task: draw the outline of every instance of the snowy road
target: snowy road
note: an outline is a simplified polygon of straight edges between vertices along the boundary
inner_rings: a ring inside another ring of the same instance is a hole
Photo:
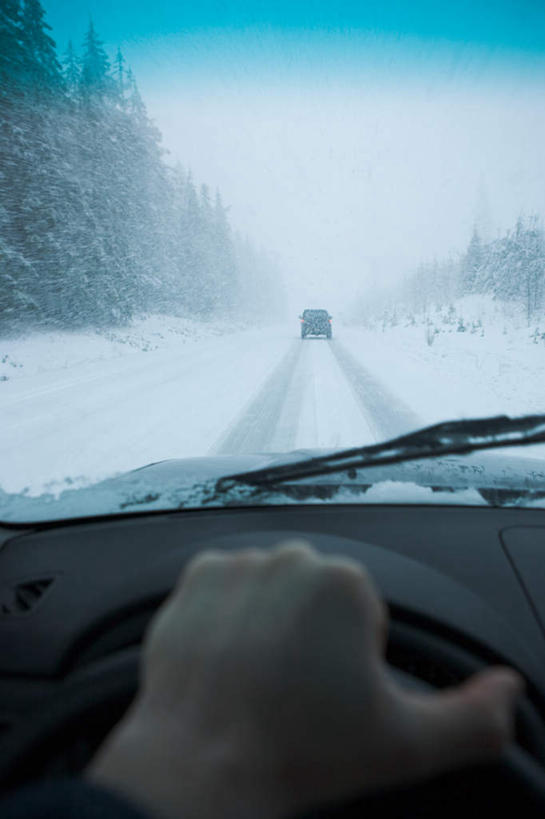
[[[65,486],[67,480],[79,483],[100,478],[162,459],[197,455],[287,451],[295,449],[341,447],[367,443],[414,428],[420,419],[363,366],[364,352],[357,350],[357,357],[340,339],[294,339],[292,327],[261,331],[244,331],[148,352],[139,352],[105,361],[93,361],[0,383],[1,452],[0,486],[11,493],[29,487],[32,493]]]
[[[416,427],[418,418],[394,396],[356,360],[340,340],[311,339],[303,342],[296,340],[246,409],[211,451],[220,454],[248,453],[262,451],[287,451],[307,447],[338,447],[370,442],[392,436]]]

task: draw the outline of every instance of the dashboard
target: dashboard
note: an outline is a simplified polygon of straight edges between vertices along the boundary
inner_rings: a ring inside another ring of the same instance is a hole
[[[18,527],[0,526],[0,784],[6,788],[36,777],[76,773],[85,766],[103,737],[127,707],[137,686],[139,647],[150,617],[171,589],[187,562],[204,548],[232,550],[248,547],[270,548],[282,540],[304,537],[322,552],[348,555],[366,565],[388,604],[392,621],[387,656],[392,667],[409,678],[439,688],[455,683],[489,663],[507,663],[519,669],[527,680],[527,692],[518,720],[518,741],[539,765],[545,767],[545,510],[442,506],[357,506],[350,504],[236,508],[173,512]]]

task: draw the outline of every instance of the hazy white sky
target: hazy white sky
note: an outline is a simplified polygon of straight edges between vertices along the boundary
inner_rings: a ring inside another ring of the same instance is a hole
[[[511,225],[521,211],[545,213],[545,109],[542,88],[514,83],[471,82],[453,83],[424,77],[368,84],[331,79],[326,82],[296,82],[204,83],[196,89],[181,85],[161,92],[151,89],[146,98],[172,155],[191,167],[196,178],[219,186],[230,206],[233,224],[279,254],[294,302],[327,304],[337,310],[350,301],[357,290],[398,277],[422,260],[464,249],[476,218],[491,235]]]

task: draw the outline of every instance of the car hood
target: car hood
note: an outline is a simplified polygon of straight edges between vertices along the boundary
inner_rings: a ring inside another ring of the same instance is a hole
[[[56,494],[49,493],[34,497],[24,494],[10,494],[0,490],[0,522],[22,524],[56,520],[153,511],[210,507],[302,503],[391,503],[526,506],[545,506],[545,460],[504,453],[479,453],[468,456],[450,456],[358,470],[355,476],[349,477],[344,473],[315,477],[267,489],[234,484],[219,493],[214,486],[220,477],[324,454],[324,450],[300,450],[285,454],[264,454],[176,459],[153,463],[83,488],[67,489]]]

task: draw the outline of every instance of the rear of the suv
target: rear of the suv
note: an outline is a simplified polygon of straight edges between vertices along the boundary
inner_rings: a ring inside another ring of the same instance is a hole
[[[332,337],[331,317],[326,309],[305,309],[303,313],[300,317],[301,325],[301,338],[305,338],[310,335],[315,336],[324,335],[328,338]]]

